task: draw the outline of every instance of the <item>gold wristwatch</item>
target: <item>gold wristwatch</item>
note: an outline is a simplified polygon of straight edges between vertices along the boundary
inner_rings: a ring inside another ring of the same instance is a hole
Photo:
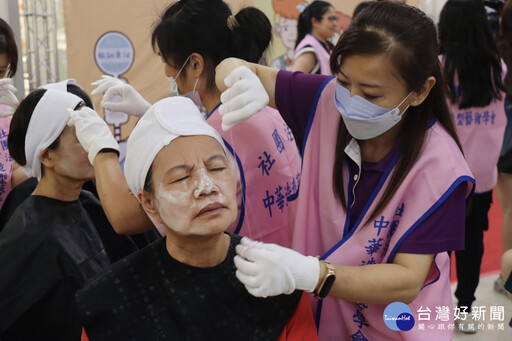
[[[326,297],[327,296],[335,281],[336,276],[335,275],[335,271],[334,267],[330,263],[326,261],[321,261],[325,264],[326,268],[326,271],[324,275],[316,289],[315,289],[313,293],[315,298],[322,299]]]

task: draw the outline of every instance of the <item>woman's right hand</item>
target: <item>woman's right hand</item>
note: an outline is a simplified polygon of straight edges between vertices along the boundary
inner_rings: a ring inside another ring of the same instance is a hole
[[[0,79],[0,103],[10,107],[3,110],[0,109],[0,117],[4,117],[12,115],[15,111],[18,106],[19,102],[17,98],[14,94],[17,90],[14,86],[12,79],[8,78],[3,78],[5,79]]]
[[[262,110],[269,102],[269,97],[263,85],[257,75],[246,66],[239,66],[229,73],[223,80],[224,84],[227,86],[227,90],[223,91],[221,95],[221,100],[222,104],[219,108],[219,112],[222,117],[222,129],[226,131],[239,123],[248,119],[253,115]],[[219,81],[217,76],[217,82]]]

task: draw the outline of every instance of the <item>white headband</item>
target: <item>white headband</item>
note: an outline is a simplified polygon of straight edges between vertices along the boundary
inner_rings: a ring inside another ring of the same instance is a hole
[[[67,79],[62,81],[54,83],[50,83],[43,85],[42,85],[38,88],[43,89],[48,89],[46,90],[52,89],[67,92],[67,85],[69,84],[73,84],[77,86],[81,89],[84,90],[81,86],[77,84],[75,79]]]
[[[73,109],[83,100],[76,95],[58,90],[48,89],[44,94],[36,106],[32,114],[27,130],[25,140],[25,149],[26,165],[22,167],[27,175],[41,179],[41,164],[39,159],[39,155],[41,151],[49,147],[61,134],[69,120],[70,116],[66,109]]]
[[[222,138],[216,130],[208,124],[194,103],[188,98],[178,96],[174,96],[159,101],[150,107],[150,108],[138,122],[134,128],[128,139],[127,146],[127,153],[125,161],[124,169],[127,182],[133,194],[137,196],[138,192],[143,189],[148,171],[159,151],[175,139],[181,136],[204,135],[215,138],[226,152]]]

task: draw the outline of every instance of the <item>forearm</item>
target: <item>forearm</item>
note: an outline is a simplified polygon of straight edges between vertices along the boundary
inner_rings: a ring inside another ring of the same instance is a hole
[[[136,234],[151,230],[154,226],[148,217],[142,210],[137,199],[132,195],[123,173],[116,153],[99,153],[94,160],[94,168],[96,180],[97,191],[104,211],[115,231],[120,234]]]
[[[353,302],[361,302],[369,304],[387,304],[397,301],[408,303],[414,300],[418,294],[425,280],[434,255],[412,255],[400,254],[400,257],[406,256],[413,261],[417,260],[417,264],[412,267],[404,264],[378,264],[363,266],[350,266],[334,265],[336,273],[336,280],[329,294],[331,296]]]
[[[220,63],[216,68],[216,82],[217,88],[222,92],[228,89],[223,80],[235,69],[240,66],[246,66],[257,75],[269,96],[269,106],[275,108],[276,108],[275,101],[275,88],[277,76],[279,70],[265,66],[247,62],[241,59],[233,58],[227,58]]]

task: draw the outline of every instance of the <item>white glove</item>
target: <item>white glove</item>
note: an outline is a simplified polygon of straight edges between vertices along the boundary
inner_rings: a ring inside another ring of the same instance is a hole
[[[67,124],[75,127],[76,135],[81,145],[88,154],[89,161],[93,165],[97,153],[103,149],[111,149],[116,150],[119,154],[119,146],[117,142],[114,138],[106,122],[93,110],[85,106],[80,109],[75,111],[67,109],[70,115],[70,122]]]
[[[221,94],[221,100],[222,104],[219,108],[219,112],[222,116],[222,129],[226,131],[239,123],[248,119],[253,115],[262,110],[269,102],[269,97],[259,78],[248,68],[244,66],[240,66],[232,71],[225,79],[224,81],[228,89]]]
[[[4,110],[0,110],[0,117],[4,117],[12,115],[15,111],[19,103],[18,98],[13,94],[18,90],[13,86],[12,79],[8,78],[3,78],[5,79],[0,79],[0,104],[4,104],[10,107]]]
[[[90,94],[95,95],[105,93],[100,105],[105,109],[112,111],[125,113],[133,116],[140,117],[148,110],[151,105],[130,85],[114,77],[103,75],[101,79],[92,83],[93,86],[98,86]],[[116,98],[112,98],[117,95],[121,97],[121,101],[115,101]]]
[[[246,288],[253,296],[260,297],[276,296],[282,294],[289,294],[296,290],[304,290],[308,292],[313,292],[318,282],[320,269],[319,263],[319,259],[311,256],[305,256],[293,250],[274,244],[266,244],[259,242],[254,242],[248,238],[244,237],[236,248],[237,257],[235,255],[234,261],[237,268],[236,275]]]

